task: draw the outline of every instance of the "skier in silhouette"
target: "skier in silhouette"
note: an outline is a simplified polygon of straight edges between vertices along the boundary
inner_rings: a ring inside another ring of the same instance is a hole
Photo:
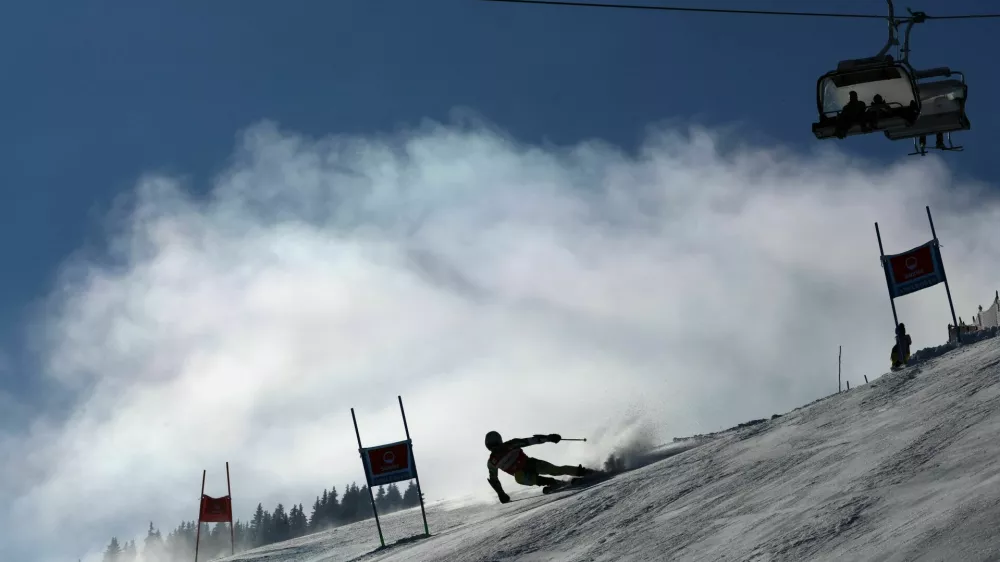
[[[547,477],[542,475],[557,476],[571,476],[580,477],[597,473],[593,470],[579,466],[557,466],[540,459],[529,457],[522,451],[523,447],[549,442],[557,443],[562,439],[559,434],[540,435],[536,434],[532,437],[513,439],[505,442],[497,431],[491,431],[486,434],[485,444],[491,453],[487,465],[490,475],[488,481],[496,492],[502,504],[511,501],[503,489],[498,477],[498,469],[512,475],[519,484],[530,486],[544,486],[543,493],[569,484],[570,482]]]

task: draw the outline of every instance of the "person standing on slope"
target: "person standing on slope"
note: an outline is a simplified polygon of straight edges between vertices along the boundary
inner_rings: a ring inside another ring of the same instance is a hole
[[[530,486],[559,487],[568,482],[541,475],[560,476],[586,476],[596,472],[593,470],[579,466],[557,466],[542,460],[527,456],[522,449],[524,447],[548,442],[557,443],[562,439],[559,434],[540,435],[536,434],[532,437],[513,439],[505,442],[497,431],[489,431],[485,437],[485,445],[491,452],[487,465],[490,474],[489,481],[502,503],[510,502],[510,498],[504,491],[498,478],[498,469],[512,475],[519,484]]]
[[[897,343],[893,347],[891,351],[891,367],[893,370],[902,368],[910,360],[910,349],[912,342],[910,335],[906,333],[905,324],[899,323],[896,329],[896,339]],[[902,350],[899,349],[902,345]]]

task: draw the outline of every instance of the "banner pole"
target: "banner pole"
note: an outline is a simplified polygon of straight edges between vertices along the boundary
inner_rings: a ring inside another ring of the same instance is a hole
[[[203,500],[206,475],[207,470],[203,470],[203,477],[201,487],[201,494],[199,497],[199,514],[197,520],[196,541],[195,562],[197,562],[198,558],[198,554],[200,542],[201,518],[201,505]]]
[[[385,548],[385,541],[382,533],[373,491],[372,490],[371,482],[368,478],[368,467],[364,457],[363,447],[361,443],[360,435],[354,409],[351,408],[352,419],[356,433],[357,440],[359,448],[359,452],[366,474],[366,481],[368,481],[368,487],[370,498],[379,536],[381,546]]]
[[[410,451],[411,461],[413,465],[413,469],[416,482],[418,496],[425,529],[425,535],[429,537],[429,529],[427,521],[423,497],[419,480],[419,474],[416,466],[412,443],[412,441],[409,445]],[[407,440],[411,441],[402,400],[400,395],[398,395],[398,399]]]
[[[880,252],[880,260],[886,279],[894,321],[894,330],[897,353],[897,357],[902,363],[902,350],[901,339],[898,333],[896,333],[899,324],[897,312],[895,307],[891,281],[890,282],[889,272],[887,268],[884,251],[879,228],[876,221],[875,226]]]
[[[232,513],[232,500],[231,487],[229,465],[228,460],[226,463],[227,489],[230,505],[230,519],[231,541],[231,555],[235,554],[234,524]]]
[[[939,242],[936,233],[930,210],[928,205],[926,208],[927,215],[932,233],[935,249],[941,270],[944,283],[951,313],[956,332],[956,342],[961,344],[961,332],[957,320],[946,272],[940,250]]]

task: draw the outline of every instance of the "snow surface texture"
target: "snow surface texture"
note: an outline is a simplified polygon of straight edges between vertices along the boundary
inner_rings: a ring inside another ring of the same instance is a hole
[[[593,486],[540,497],[538,489],[516,489],[509,504],[435,504],[427,509],[432,537],[410,540],[380,550],[372,520],[237,555],[233,561],[301,562],[364,561],[496,561],[727,560],[760,562],[784,560],[1000,560],[1000,472],[1000,339],[993,338],[961,347],[776,418],[734,430],[665,459],[622,474]],[[407,536],[423,533],[418,508],[386,517],[382,522]]]

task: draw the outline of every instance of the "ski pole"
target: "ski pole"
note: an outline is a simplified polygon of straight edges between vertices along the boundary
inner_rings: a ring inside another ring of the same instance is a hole
[[[584,442],[588,440],[585,438],[562,438],[561,441],[582,441]]]

